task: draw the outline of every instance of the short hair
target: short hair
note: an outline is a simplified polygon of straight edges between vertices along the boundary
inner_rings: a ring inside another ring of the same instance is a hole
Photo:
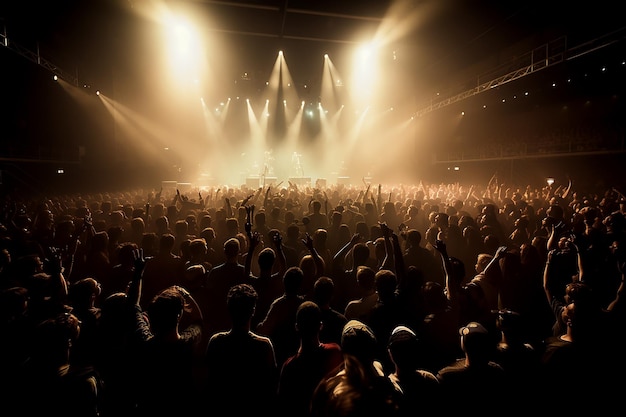
[[[396,291],[397,285],[397,277],[395,273],[390,270],[383,269],[376,272],[375,276],[375,280],[376,290],[380,296],[378,297],[386,298],[392,295]]]
[[[298,292],[301,286],[304,279],[304,274],[301,268],[296,266],[292,266],[284,273],[283,278],[283,284],[285,292],[289,294],[293,294]]]
[[[407,242],[409,243],[413,246],[419,246],[421,242],[422,238],[421,232],[415,229],[409,229],[406,233]]]
[[[326,305],[331,301],[334,290],[334,282],[331,277],[325,276],[321,276],[315,281],[314,286],[314,297],[315,301],[322,305]]]
[[[298,308],[296,314],[296,323],[299,333],[308,335],[313,334],[319,331],[322,320],[321,310],[315,302],[311,301],[304,301]]]
[[[370,251],[369,248],[366,244],[362,242],[357,242],[354,246],[352,250],[353,260],[356,262],[364,262],[368,259],[370,255]]]
[[[178,323],[179,318],[183,311],[185,303],[184,297],[175,286],[165,288],[161,291],[153,298],[148,306],[147,311],[151,327],[154,333],[160,333],[168,331],[175,327]]]
[[[359,286],[365,289],[375,289],[375,278],[376,272],[372,267],[362,265],[362,266],[357,267],[356,279]]]
[[[236,284],[230,288],[227,294],[227,306],[233,322],[239,322],[247,320],[253,316],[258,298],[258,292],[249,284]]]
[[[224,252],[227,257],[233,257],[238,255],[240,250],[241,245],[238,239],[233,237],[228,239],[227,239],[223,246],[224,248]]]
[[[258,265],[262,269],[271,269],[276,259],[276,255],[273,249],[269,247],[265,247],[267,248],[262,249],[259,254],[257,260]]]

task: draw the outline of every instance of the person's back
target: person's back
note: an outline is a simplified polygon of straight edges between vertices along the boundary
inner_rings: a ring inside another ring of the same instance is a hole
[[[102,381],[96,371],[91,367],[83,367],[72,365],[70,361],[71,343],[79,337],[80,324],[76,316],[70,313],[63,313],[54,318],[46,319],[37,326],[33,335],[31,356],[25,363],[17,381],[13,381],[18,387],[14,392],[16,396],[11,398],[11,403],[19,408],[13,408],[10,413],[27,416],[52,415],[62,415],[70,417],[98,417],[100,412]]]
[[[518,392],[525,392],[538,394],[540,389],[537,383],[540,376],[540,360],[541,354],[540,350],[527,341],[525,329],[524,317],[518,313],[514,311],[506,309],[498,310],[496,321],[496,327],[501,333],[500,341],[497,343],[493,358],[495,362],[501,365],[507,374],[510,382]]]
[[[365,324],[357,320],[350,320],[344,327],[342,335],[341,346],[344,356],[344,363],[337,372],[322,379],[314,391],[311,403],[311,415],[316,417],[329,416],[361,417],[372,416],[382,416],[391,417],[399,415],[399,403],[401,399],[401,392],[385,375],[378,353],[378,343],[372,330]]]
[[[420,361],[424,353],[417,335],[411,328],[404,326],[397,326],[392,332],[388,342],[388,353],[393,364],[393,368],[388,375],[389,379],[400,388],[403,394],[400,403],[400,416],[412,416],[423,414],[437,413],[441,411],[442,390],[436,375],[420,367]]]
[[[443,282],[443,272],[441,266],[433,256],[432,253],[425,248],[421,246],[422,236],[418,230],[410,229],[405,234],[406,244],[406,248],[403,254],[403,258],[405,266],[408,269],[411,265],[422,271],[426,281]]]
[[[256,327],[257,332],[270,338],[275,350],[277,363],[280,368],[286,358],[294,354],[298,348],[299,338],[296,331],[295,325],[296,313],[299,306],[305,299],[299,293],[303,278],[303,271],[298,267],[291,267],[285,273],[283,277],[283,286],[284,290],[283,295],[275,300],[271,305],[264,319]]]
[[[271,339],[251,331],[250,325],[258,295],[250,284],[238,284],[229,289],[226,301],[232,324],[231,329],[213,334],[209,340],[206,350],[207,378],[206,405],[213,408],[217,404],[227,405],[229,414],[234,416],[253,415],[264,415],[275,411],[275,399],[278,377],[278,369]]]
[[[166,414],[180,412],[187,413],[196,408],[200,385],[194,370],[201,362],[199,349],[202,338],[203,321],[199,306],[187,290],[178,286],[171,286],[159,292],[148,305],[147,312],[148,322],[152,335],[141,348],[140,365],[140,393],[138,407],[140,416],[152,416],[156,413]]]
[[[252,321],[254,327],[264,319],[272,303],[283,294],[282,278],[284,271],[274,273],[272,272],[276,259],[276,253],[272,248],[266,247],[261,250],[257,259],[260,271],[259,276],[252,279],[252,284],[258,294],[257,306]]]
[[[445,410],[452,413],[461,412],[465,409],[465,400],[486,396],[492,398],[495,404],[505,405],[507,396],[514,393],[510,392],[506,373],[500,365],[490,360],[493,354],[494,344],[494,338],[483,325],[476,322],[471,322],[459,329],[461,344],[465,357],[460,358],[439,370],[436,375],[443,391],[444,398],[457,400],[447,403]],[[488,414],[494,414],[502,410],[498,409],[486,410]]]
[[[79,336],[72,346],[72,355],[71,359],[73,364],[84,366],[94,366],[97,353],[98,334],[98,330],[101,313],[101,309],[95,305],[99,303],[99,299],[102,290],[99,282],[92,278],[84,278],[71,284],[68,290],[68,300],[73,314],[77,317],[80,322],[80,332]]]
[[[396,326],[404,323],[405,319],[404,313],[397,296],[397,277],[393,271],[383,269],[376,272],[375,281],[376,291],[378,295],[378,301],[372,309],[367,319],[366,323],[371,328],[379,342],[379,349],[381,360],[387,371],[391,365],[386,351],[387,342],[392,331]]]
[[[300,346],[296,354],[288,358],[283,364],[280,375],[278,389],[278,407],[280,415],[287,416],[308,416],[311,399],[315,389],[321,380],[332,372],[336,372],[338,367],[343,364],[343,355],[339,344],[321,342],[319,338],[322,317],[320,308],[313,301],[305,301],[299,306],[296,316],[296,325],[300,340]]]
[[[442,286],[438,282],[427,281],[424,286],[425,317],[419,329],[420,335],[423,340],[426,351],[426,357],[428,361],[426,368],[432,372],[436,372],[441,368],[455,360],[462,353],[458,333],[458,323],[459,317],[458,313],[449,303]]]
[[[332,279],[326,276],[322,276],[315,281],[313,301],[318,305],[321,310],[321,316],[322,326],[319,337],[322,342],[333,342],[339,344],[343,328],[348,321],[344,314],[332,308],[331,303],[334,291],[334,284]]]
[[[229,238],[223,246],[223,250],[226,260],[225,262],[213,267],[210,271],[207,280],[206,292],[208,299],[207,305],[203,307],[207,313],[205,319],[210,330],[210,334],[220,331],[227,330],[230,326],[227,310],[226,299],[228,291],[232,286],[243,283],[250,283],[250,278],[245,276],[245,266],[239,262],[240,243],[238,239],[234,238]]]
[[[329,273],[335,282],[336,290],[336,295],[332,305],[339,310],[345,310],[348,303],[359,298],[363,295],[357,276],[359,268],[367,265],[370,260],[370,251],[366,243],[362,242],[362,237],[355,233],[350,241],[334,255]],[[353,263],[349,266],[345,265],[349,257]]]
[[[177,255],[173,253],[175,236],[171,234],[162,234],[159,240],[159,252],[155,257],[147,259],[143,274],[142,299],[141,306],[145,309],[154,296],[164,289],[179,282],[184,274],[184,261]]]
[[[309,223],[306,228],[312,232],[318,229],[328,229],[329,223],[328,218],[326,214],[321,213],[322,203],[318,200],[314,200],[311,204],[311,211],[308,215]]]
[[[378,301],[378,294],[376,293],[375,280],[376,273],[371,267],[365,266],[359,266],[357,269],[356,280],[361,292],[361,296],[348,302],[345,309],[344,314],[348,320],[355,319],[365,322],[367,321],[371,311]]]

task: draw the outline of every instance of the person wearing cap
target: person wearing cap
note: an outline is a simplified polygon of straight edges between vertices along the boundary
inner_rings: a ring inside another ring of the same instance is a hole
[[[402,395],[399,407],[401,416],[413,416],[440,410],[441,390],[437,377],[431,372],[420,367],[420,362],[424,353],[421,343],[414,331],[408,327],[400,325],[396,327],[392,332],[388,342],[388,354],[395,368],[388,376],[392,383],[402,391]]]
[[[400,389],[394,385],[384,372],[383,366],[378,355],[378,343],[372,330],[364,322],[352,319],[344,326],[341,341],[341,346],[344,356],[344,363],[337,372],[322,379],[314,391],[311,402],[311,416],[317,417],[326,416],[343,416],[347,417],[366,416],[387,416],[391,417],[399,415],[399,404],[402,393]]]
[[[458,412],[465,408],[463,399],[474,399],[487,396],[491,398],[504,399],[507,392],[507,377],[504,369],[497,363],[491,360],[495,346],[493,340],[486,327],[477,322],[470,322],[459,329],[461,347],[464,353],[464,357],[460,358],[439,370],[436,375],[440,382],[444,398],[451,400],[447,407],[451,410],[459,406]],[[451,401],[456,399],[460,401]]]
[[[518,312],[508,309],[502,309],[494,312],[496,317],[495,320],[497,329],[500,333],[500,338],[496,345],[496,349],[492,358],[495,362],[501,365],[507,373],[510,381],[518,387],[526,391],[536,389],[541,354],[539,349],[529,342],[526,329],[527,325],[523,316]]]

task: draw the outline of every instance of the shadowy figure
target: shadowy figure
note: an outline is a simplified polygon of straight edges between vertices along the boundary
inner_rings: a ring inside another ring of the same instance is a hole
[[[259,335],[251,330],[251,323],[258,295],[250,284],[237,284],[228,291],[227,300],[228,311],[232,324],[230,330],[219,332],[211,336],[208,343],[205,357],[207,365],[207,385],[206,396],[203,400],[207,405],[228,404],[228,412],[238,416],[273,413],[275,409],[278,378],[278,369],[272,343],[268,337]]]
[[[305,301],[298,308],[296,315],[296,327],[300,340],[300,345],[296,354],[286,359],[281,370],[278,388],[278,407],[280,416],[310,416],[310,402],[316,387],[322,379],[330,374],[336,372],[338,367],[343,364],[343,355],[339,344],[333,342],[325,343],[320,340],[320,331],[323,326],[321,310],[313,301]]]

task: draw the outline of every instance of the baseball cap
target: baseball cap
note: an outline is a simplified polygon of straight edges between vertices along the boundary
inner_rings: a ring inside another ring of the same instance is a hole
[[[459,329],[459,333],[462,337],[464,349],[467,351],[470,351],[476,349],[481,349],[490,343],[489,333],[487,329],[481,324],[473,321],[468,323],[464,326]]]
[[[393,347],[402,346],[415,343],[419,340],[418,339],[416,333],[411,329],[405,326],[402,325],[395,327],[390,336],[388,343],[388,347],[392,348]]]
[[[354,356],[360,359],[372,359],[375,355],[377,343],[376,337],[370,327],[357,319],[350,320],[344,325],[341,338],[341,345],[343,352]]]

